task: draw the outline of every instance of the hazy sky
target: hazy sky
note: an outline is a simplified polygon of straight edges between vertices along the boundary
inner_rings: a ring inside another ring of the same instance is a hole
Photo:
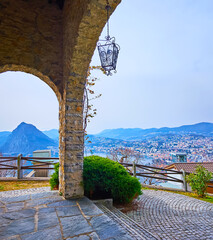
[[[93,102],[99,113],[88,126],[88,133],[97,133],[104,129],[115,128],[130,128],[137,127],[144,128],[170,126],[176,126],[204,121],[213,122],[213,34],[212,30],[213,22],[213,0],[123,0],[110,19],[110,28],[111,36],[116,36],[116,41],[121,47],[116,74],[111,77],[106,77],[94,71],[94,75],[100,78],[94,89],[97,93],[102,93],[102,97]],[[22,121],[34,124],[41,130],[58,128],[58,104],[55,95],[47,85],[33,76],[20,73],[5,73],[0,75],[0,110],[1,114],[0,121],[0,131],[13,129]],[[100,65],[96,51],[92,61],[92,65]],[[106,35],[105,29],[102,36]]]

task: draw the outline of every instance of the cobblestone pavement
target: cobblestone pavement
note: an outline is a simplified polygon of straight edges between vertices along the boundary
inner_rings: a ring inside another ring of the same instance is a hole
[[[8,191],[0,192],[0,198],[3,197],[19,196],[22,195],[30,194],[43,192],[50,191],[50,187],[43,187],[39,188],[35,188],[27,189],[18,190]]]
[[[137,222],[144,228],[148,231],[157,236],[161,239],[188,240],[213,240],[213,204],[202,201],[182,195],[163,191],[147,190],[143,190],[143,194],[137,202],[138,206],[137,210],[132,210],[126,213],[128,216]]]
[[[85,197],[80,199],[65,200],[60,196],[59,196],[57,191],[50,191],[43,189],[37,189],[37,194],[31,190],[20,190],[19,192],[13,193],[5,192],[4,196],[0,195],[0,239],[35,240],[57,240],[55,239],[84,240],[132,240],[136,238],[127,232],[123,227],[114,221],[101,211],[98,207]]]
[[[96,203],[96,204],[105,214],[118,223],[137,240],[159,240],[161,239],[152,234],[145,229],[135,221],[127,216],[128,215],[124,214],[116,208],[115,207],[104,204],[102,204]]]

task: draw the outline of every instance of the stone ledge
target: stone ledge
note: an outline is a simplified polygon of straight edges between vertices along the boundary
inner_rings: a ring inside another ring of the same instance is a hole
[[[99,200],[93,200],[91,201],[95,204],[100,204],[111,207],[113,206],[113,199],[103,199]]]

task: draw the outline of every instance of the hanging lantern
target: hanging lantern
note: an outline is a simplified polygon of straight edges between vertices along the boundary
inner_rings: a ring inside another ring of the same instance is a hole
[[[107,11],[107,36],[104,38],[107,40],[100,40],[97,45],[102,67],[107,73],[107,75],[112,75],[111,71],[114,70],[115,73],[116,71],[116,67],[118,55],[120,48],[120,46],[119,45],[115,43],[115,38],[113,37],[111,38],[109,34],[109,9],[111,8],[109,4],[108,0],[107,1],[106,9]]]

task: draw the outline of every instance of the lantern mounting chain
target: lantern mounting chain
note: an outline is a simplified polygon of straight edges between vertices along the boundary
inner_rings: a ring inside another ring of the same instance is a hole
[[[105,8],[107,11],[107,34],[106,38],[107,40],[110,39],[109,30],[109,11],[111,8],[109,4],[109,1],[107,0],[107,4]]]

